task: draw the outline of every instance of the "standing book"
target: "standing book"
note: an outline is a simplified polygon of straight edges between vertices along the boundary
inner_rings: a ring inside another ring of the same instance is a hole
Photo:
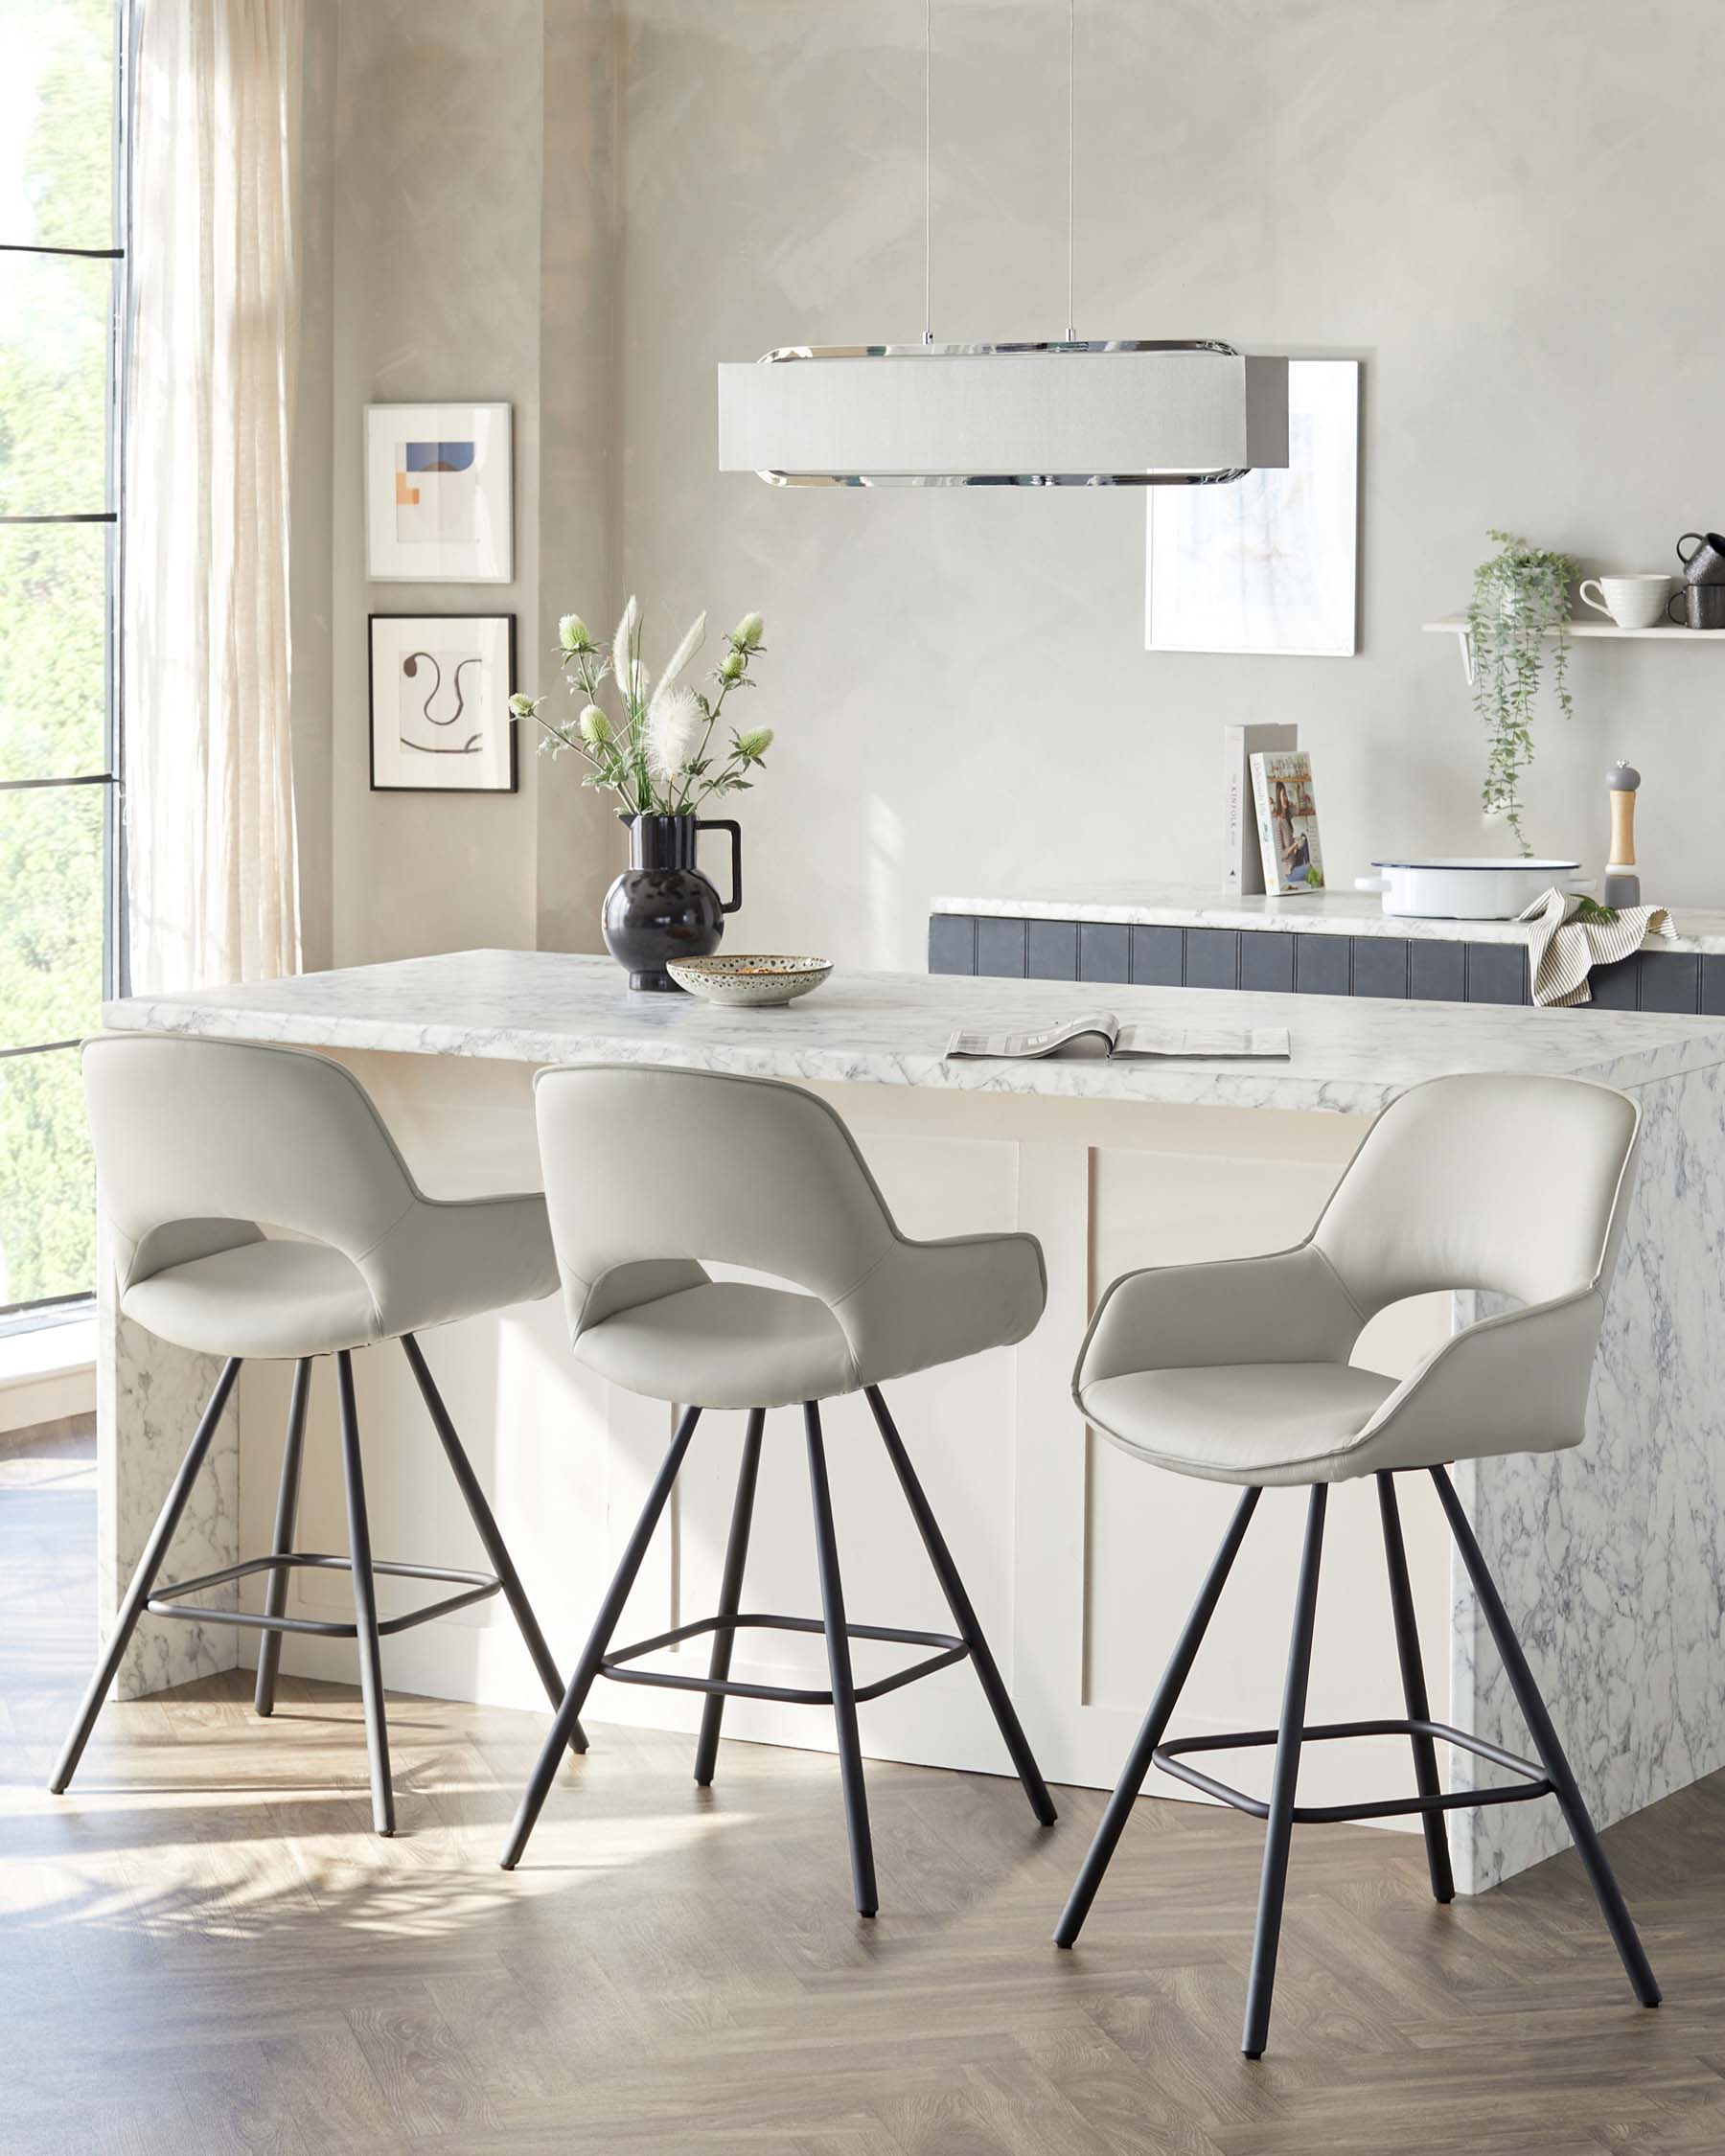
[[[1303,751],[1254,753],[1250,759],[1265,891],[1276,895],[1322,889],[1324,883],[1309,754]]]
[[[1221,888],[1228,897],[1261,894],[1265,888],[1254,799],[1250,759],[1254,753],[1290,752],[1298,748],[1298,727],[1292,723],[1230,724],[1224,729],[1224,830]]]

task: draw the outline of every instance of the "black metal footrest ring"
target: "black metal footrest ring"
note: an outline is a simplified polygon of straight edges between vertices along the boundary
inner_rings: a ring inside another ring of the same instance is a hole
[[[1302,1730],[1302,1744],[1364,1736],[1424,1736],[1453,1745],[1524,1778],[1503,1787],[1454,1791],[1343,1805],[1296,1805],[1291,1816],[1296,1823],[1344,1823],[1532,1800],[1555,1792],[1540,1768],[1478,1736],[1430,1719],[1388,1718],[1309,1726]],[[1157,1747],[1152,1762],[1175,1778],[1261,1821],[1269,1817],[1269,1804],[1184,1763],[1183,1754],[1276,1746],[1279,1732],[1269,1730],[1184,1738]]]
[[[320,1553],[283,1552],[246,1560],[198,1577],[159,1587],[146,1602],[145,1609],[153,1616],[253,1629],[353,1640],[358,1637],[357,1623],[264,1615],[211,1608],[175,1599],[281,1567],[352,1571],[350,1557]],[[462,1587],[463,1592],[377,1624],[380,1637],[391,1636],[479,1601],[501,1591],[501,1579],[489,1573],[374,1560],[371,1569],[374,1575],[427,1580]]]
[[[826,1629],[820,1620],[781,1615],[746,1615],[699,1620],[609,1653],[599,1663],[599,1672],[617,1681],[714,1694],[810,1705],[833,1705],[832,1690],[769,1686],[739,1680],[635,1668],[631,1665],[644,1656],[707,1634],[747,1629],[775,1629],[819,1635]],[[886,1677],[854,1688],[857,1703],[871,1701],[968,1657],[970,1648],[960,1637],[915,1630],[846,1623],[847,1638],[933,1648],[938,1652]]]

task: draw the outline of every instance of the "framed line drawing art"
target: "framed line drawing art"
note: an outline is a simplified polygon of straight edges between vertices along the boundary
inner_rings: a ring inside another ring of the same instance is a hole
[[[1356,627],[1359,360],[1292,360],[1288,366],[1289,464],[1286,470],[1258,470],[1229,485],[1148,488],[1145,644],[1150,650],[1339,656],[1355,655]]]
[[[515,616],[444,616],[375,614],[369,617],[370,785],[372,791],[513,792],[518,790],[517,723],[508,707],[515,683]]]
[[[503,403],[373,404],[365,412],[367,576],[370,581],[507,583],[513,578],[512,407]]]

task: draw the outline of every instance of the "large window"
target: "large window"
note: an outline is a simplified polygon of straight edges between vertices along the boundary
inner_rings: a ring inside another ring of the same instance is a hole
[[[93,1174],[80,1086],[78,1040],[97,1028],[102,995],[119,992],[124,972],[120,862],[122,759],[117,645],[121,562],[119,419],[125,293],[126,196],[123,113],[129,8],[119,0],[0,0],[0,1323],[88,1296],[96,1279]]]

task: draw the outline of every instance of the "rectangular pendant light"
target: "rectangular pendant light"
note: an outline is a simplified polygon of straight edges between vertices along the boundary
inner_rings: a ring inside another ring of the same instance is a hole
[[[1040,344],[788,348],[755,362],[719,365],[719,466],[782,485],[1123,485],[1219,483],[1287,463],[1287,363],[1284,357],[1246,356],[1222,343],[1123,340]]]

